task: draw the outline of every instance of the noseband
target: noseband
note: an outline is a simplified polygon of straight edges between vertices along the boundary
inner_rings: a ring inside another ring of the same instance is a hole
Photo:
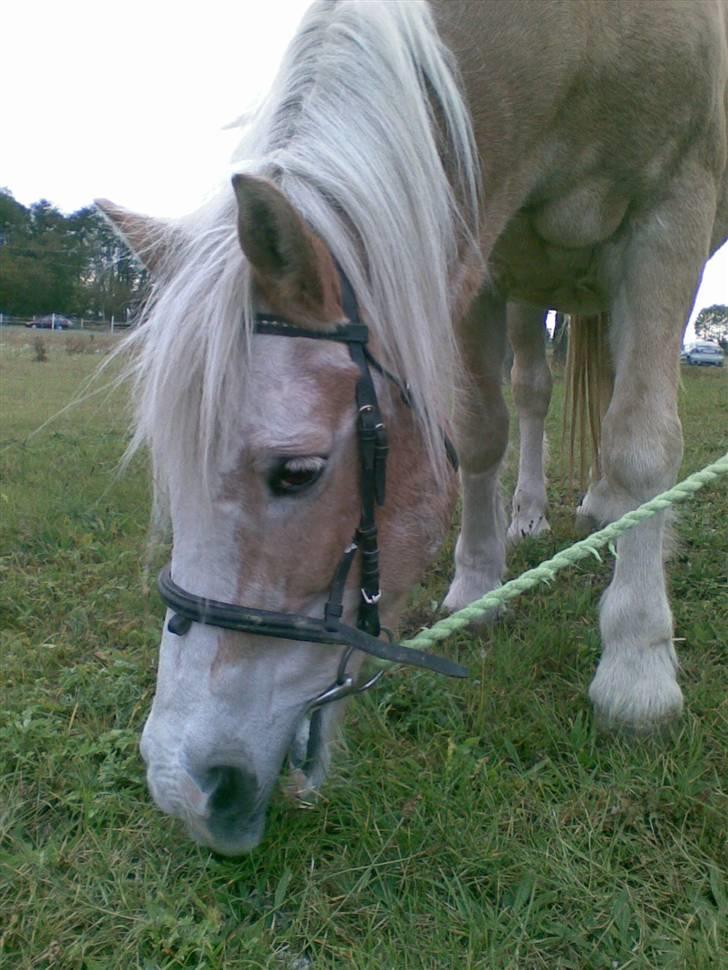
[[[357,683],[346,669],[353,651],[358,650],[385,661],[419,667],[452,677],[467,677],[467,669],[449,660],[396,644],[386,630],[387,640],[381,640],[379,555],[375,509],[385,503],[387,438],[371,371],[375,370],[396,385],[405,404],[413,407],[408,390],[372,356],[367,347],[368,329],[359,319],[357,306],[348,282],[341,273],[344,310],[351,321],[327,332],[301,328],[280,317],[268,314],[257,314],[253,332],[258,334],[333,341],[345,344],[359,372],[355,394],[357,410],[357,435],[360,469],[360,519],[352,541],[345,551],[335,571],[322,618],[292,613],[280,613],[217,601],[189,593],[172,581],[169,563],[160,573],[157,586],[162,599],[174,614],[167,625],[171,633],[183,637],[194,622],[257,635],[347,647],[340,660],[336,681],[307,705],[309,713],[330,702],[368,689],[380,678],[382,670],[363,683]],[[357,552],[360,557],[360,592],[356,628],[342,622],[343,602],[347,579]],[[444,438],[448,457],[456,469],[457,463],[453,446]]]

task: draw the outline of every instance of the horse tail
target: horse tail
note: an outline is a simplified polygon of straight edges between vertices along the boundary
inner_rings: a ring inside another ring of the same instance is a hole
[[[608,342],[609,316],[606,312],[592,315],[571,315],[569,323],[568,347],[564,383],[564,401],[562,431],[562,461],[566,442],[568,459],[568,483],[573,484],[577,458],[579,471],[578,480],[580,490],[585,491],[589,471],[592,481],[598,480],[602,473],[600,454],[602,421],[611,397],[613,382],[613,373]]]

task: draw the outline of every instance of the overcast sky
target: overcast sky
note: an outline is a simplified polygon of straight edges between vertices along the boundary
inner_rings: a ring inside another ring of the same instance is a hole
[[[0,122],[0,182],[25,206],[44,196],[67,213],[90,203],[94,197],[107,197],[123,205],[156,215],[180,215],[191,210],[228,174],[228,162],[239,135],[224,128],[257,102],[269,87],[281,55],[310,0],[207,0],[203,3],[128,0],[112,3],[102,0],[4,0],[2,23]],[[728,303],[728,245],[707,266],[695,309],[715,303]]]

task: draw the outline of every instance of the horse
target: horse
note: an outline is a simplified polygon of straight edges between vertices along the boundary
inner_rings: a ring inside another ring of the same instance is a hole
[[[384,635],[444,537],[458,488],[449,438],[459,454],[462,518],[446,608],[455,611],[500,584],[505,559],[505,523],[497,482],[509,429],[501,386],[508,301],[585,315],[608,313],[613,389],[601,430],[601,477],[590,484],[588,512],[602,522],[613,519],[674,483],[683,453],[677,394],[681,338],[704,264],[728,234],[726,2],[493,1],[321,0],[306,13],[264,104],[244,130],[230,183],[193,215],[161,222],[100,200],[99,206],[151,272],[154,287],[141,323],[129,338],[135,419],[131,448],[149,446],[158,516],[169,516],[173,538],[171,565],[159,579],[168,610],[161,640],[156,693],[140,742],[151,794],[162,811],[183,819],[192,837],[222,854],[238,855],[260,844],[271,794],[289,752],[301,791],[323,783],[348,696],[372,683],[357,680],[365,652],[400,661],[407,653]],[[646,733],[679,716],[682,706],[663,562],[663,514],[618,539],[614,573],[600,604],[601,657],[589,693],[599,720],[614,728]],[[458,676],[445,657],[410,660]]]

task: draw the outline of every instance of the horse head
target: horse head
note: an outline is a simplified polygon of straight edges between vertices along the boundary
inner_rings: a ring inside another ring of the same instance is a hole
[[[362,593],[360,550],[347,573],[341,566],[362,516],[362,481],[357,396],[361,372],[344,341],[328,338],[346,318],[341,278],[331,253],[273,182],[250,176],[235,176],[230,232],[237,228],[237,273],[248,274],[254,315],[286,320],[288,340],[266,331],[244,333],[244,307],[239,310],[240,343],[247,355],[243,393],[216,418],[216,429],[205,447],[166,449],[175,432],[174,420],[165,424],[164,441],[150,434],[154,465],[165,484],[173,537],[170,573],[175,585],[202,599],[290,617],[322,617],[331,599],[335,576],[343,577],[342,622],[356,628]],[[311,703],[340,678],[343,646],[196,622],[170,623],[170,610],[162,634],[156,693],[140,744],[151,792],[161,810],[183,819],[194,838],[226,855],[251,850],[262,838],[267,807],[288,753],[293,751],[299,789],[316,788],[324,778],[344,703],[321,707],[314,732],[310,730]],[[453,473],[443,490],[422,437],[417,416],[385,368],[368,371],[388,437],[386,500],[376,509],[381,595],[377,608],[384,626],[395,626],[404,598],[440,546],[455,493]],[[103,210],[159,278],[158,288],[182,286],[189,269],[188,243],[178,240],[167,253],[154,252],[166,235],[144,219],[102,202]],[[194,398],[195,378],[178,372],[162,378],[181,382],[179,420],[199,424],[183,394],[186,379]],[[347,673],[355,678],[364,655],[355,650]],[[376,364],[379,347],[366,348]]]

